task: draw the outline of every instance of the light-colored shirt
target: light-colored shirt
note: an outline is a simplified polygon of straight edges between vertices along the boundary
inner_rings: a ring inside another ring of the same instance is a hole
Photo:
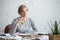
[[[20,17],[16,18],[15,18],[12,23],[11,29],[10,29],[9,33],[12,35],[17,32],[16,31],[17,29],[19,33],[22,33],[27,32],[27,34],[31,34],[30,35],[35,33],[36,31],[37,33],[37,29],[34,23],[31,18],[28,18],[28,16],[25,22],[22,22],[17,25],[16,24],[17,20],[18,22]],[[32,30],[31,31],[31,29],[32,29]]]

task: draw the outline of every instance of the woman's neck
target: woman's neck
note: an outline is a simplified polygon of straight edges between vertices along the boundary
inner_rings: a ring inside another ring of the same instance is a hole
[[[27,17],[21,17],[19,18],[23,21],[27,21],[26,20]]]
[[[27,17],[21,17],[19,18],[24,18],[25,19]]]

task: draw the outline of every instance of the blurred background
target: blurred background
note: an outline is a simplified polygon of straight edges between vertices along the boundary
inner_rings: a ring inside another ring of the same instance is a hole
[[[28,12],[28,17],[31,17],[32,19],[34,21],[39,33],[52,33],[49,26],[48,23],[51,23],[51,22],[54,23],[55,20],[59,23],[60,22],[60,0],[0,0],[0,34],[4,33],[4,29],[6,27],[6,25],[11,24],[12,21],[13,21],[13,19],[19,16],[17,11],[18,11],[18,6],[20,6],[22,4],[26,5],[28,8],[29,9],[29,12]],[[59,27],[59,30],[60,30],[60,27]],[[60,25],[59,25],[60,26]]]

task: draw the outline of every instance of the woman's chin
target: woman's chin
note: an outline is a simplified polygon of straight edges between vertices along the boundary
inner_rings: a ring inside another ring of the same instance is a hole
[[[21,17],[25,17],[27,16],[23,16]]]

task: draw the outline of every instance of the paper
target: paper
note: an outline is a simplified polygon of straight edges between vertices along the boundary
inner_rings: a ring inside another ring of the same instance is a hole
[[[24,35],[28,35],[30,34],[25,34],[17,32],[18,33],[13,34],[15,35],[24,36]]]
[[[3,34],[7,36],[12,36],[8,33],[7,34]]]

